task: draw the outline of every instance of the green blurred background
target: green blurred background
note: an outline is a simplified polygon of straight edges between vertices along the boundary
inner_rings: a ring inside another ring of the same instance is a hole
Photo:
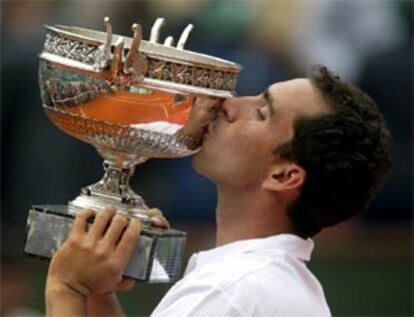
[[[163,16],[168,20],[161,37],[172,34],[177,38],[188,22],[196,25],[187,43],[188,49],[214,55],[240,63],[245,67],[236,89],[240,95],[259,93],[272,82],[306,76],[310,65],[317,63],[328,65],[346,79],[359,85],[377,100],[395,137],[395,164],[387,181],[368,209],[352,221],[322,232],[316,239],[316,249],[309,265],[322,284],[334,316],[412,316],[413,312],[412,135],[413,86],[412,43],[413,1],[326,0],[186,1],[170,0],[142,1],[2,1],[1,5],[1,145],[1,226],[2,259],[1,272],[1,316],[34,316],[44,314],[44,283],[47,272],[47,263],[22,257],[22,247],[26,215],[31,204],[67,202],[78,194],[80,187],[94,182],[102,176],[101,159],[92,147],[69,137],[56,129],[43,113],[37,83],[37,56],[41,51],[44,39],[43,24],[65,24],[103,30],[103,16],[111,16],[114,33],[131,36],[130,25],[135,22],[143,24],[144,38],[148,38],[151,25],[156,17]],[[175,228],[188,231],[187,259],[192,252],[214,247],[214,223],[215,191],[211,184],[191,169],[191,157],[177,160],[152,160],[137,167],[132,186],[146,199],[149,205],[162,209]],[[148,316],[170,285],[137,285],[132,291],[119,295],[129,316]]]

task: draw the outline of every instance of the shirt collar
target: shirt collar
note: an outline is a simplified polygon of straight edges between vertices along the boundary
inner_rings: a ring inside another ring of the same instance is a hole
[[[312,239],[304,239],[292,234],[280,234],[269,237],[244,240],[234,242],[205,251],[200,252],[195,255],[194,259],[190,259],[193,267],[203,265],[223,258],[232,255],[247,253],[251,253],[263,251],[275,251],[289,254],[303,261],[309,261],[314,247],[314,243]]]

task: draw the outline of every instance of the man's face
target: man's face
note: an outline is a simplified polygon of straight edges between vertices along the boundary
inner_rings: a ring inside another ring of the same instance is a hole
[[[327,110],[327,106],[308,79],[296,79],[273,84],[264,90],[260,95],[255,96],[231,98],[225,100],[222,106],[222,113],[209,126],[208,132],[204,137],[202,147],[199,153],[194,157],[193,164],[196,170],[218,184],[230,184],[236,188],[250,188],[254,186],[260,186],[267,175],[271,166],[278,162],[273,152],[277,146],[291,140],[294,134],[293,121],[299,115],[307,114],[311,115]]]

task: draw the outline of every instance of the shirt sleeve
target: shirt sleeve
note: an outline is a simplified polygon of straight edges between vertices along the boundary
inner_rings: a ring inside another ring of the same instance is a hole
[[[241,312],[231,304],[225,293],[215,286],[207,285],[188,285],[190,286],[174,288],[174,287],[169,291],[156,308],[151,315],[151,317],[169,317],[173,316],[188,317],[209,317],[213,316],[234,317],[238,317],[242,316]]]

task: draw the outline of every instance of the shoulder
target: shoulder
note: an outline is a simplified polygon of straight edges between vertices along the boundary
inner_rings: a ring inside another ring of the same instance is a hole
[[[227,257],[217,261],[207,264],[191,273],[188,277],[191,278],[196,278],[199,280],[207,280],[211,283],[215,284],[218,287],[224,289],[232,288],[245,281],[247,277],[254,277],[257,273],[257,272],[269,270],[272,266],[273,261],[271,258],[258,256],[253,254],[240,254],[236,256]]]
[[[252,257],[237,257],[226,258],[206,264],[193,270],[171,288],[154,311],[152,316],[171,316],[175,315],[186,316],[245,316],[246,297],[244,292],[238,293],[234,290],[245,287],[240,285],[245,278],[247,276],[268,265]]]
[[[211,312],[217,309],[216,313],[221,316],[279,316],[279,312],[284,316],[293,314],[297,315],[301,312],[296,310],[298,300],[305,304],[308,291],[303,291],[300,268],[296,268],[282,255],[275,254],[268,256],[253,254],[240,254],[236,256],[229,257],[204,265],[188,274],[171,289],[160,304],[165,309],[173,306],[188,309],[194,309],[189,316],[204,316],[200,313],[206,309]],[[187,315],[180,310],[182,317]],[[222,313],[226,311],[232,313]]]
[[[292,260],[288,255],[275,253],[270,256],[259,254],[241,254],[234,258],[225,260],[210,265],[193,276],[212,285],[219,289],[223,296],[229,300],[232,306],[240,308],[244,313],[245,316],[259,316],[278,315],[277,312],[283,311],[294,313],[298,315],[295,311],[299,298],[305,307],[308,296],[313,291],[309,288],[317,289],[320,285],[303,262]],[[320,294],[321,287],[317,293]]]

